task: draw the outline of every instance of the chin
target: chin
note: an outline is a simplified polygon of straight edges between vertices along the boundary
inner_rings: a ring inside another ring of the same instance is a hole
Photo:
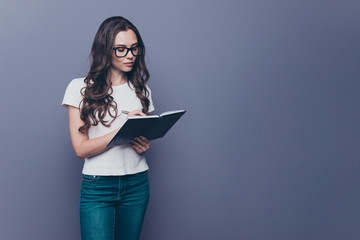
[[[121,69],[123,72],[128,72],[132,71],[133,67],[125,67]]]

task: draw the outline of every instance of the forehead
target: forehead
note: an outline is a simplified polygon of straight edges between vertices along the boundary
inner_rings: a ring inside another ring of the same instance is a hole
[[[123,45],[130,46],[135,43],[137,43],[137,38],[135,34],[132,30],[129,29],[125,31],[121,31],[118,33],[117,34],[114,41],[114,45]]]

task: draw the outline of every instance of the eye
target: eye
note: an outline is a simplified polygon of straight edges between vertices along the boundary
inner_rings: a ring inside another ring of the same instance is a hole
[[[125,50],[125,48],[121,47],[120,47],[116,49],[118,52],[124,52]]]
[[[137,47],[134,47],[131,49],[135,51],[138,50],[138,47],[136,46]]]

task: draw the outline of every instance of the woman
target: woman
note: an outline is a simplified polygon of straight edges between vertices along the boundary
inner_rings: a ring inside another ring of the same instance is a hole
[[[105,20],[98,29],[91,50],[91,66],[88,75],[84,78],[73,79],[67,87],[62,105],[68,108],[69,116],[69,126],[72,145],[78,158],[85,159],[82,174],[82,180],[80,200],[80,215],[81,235],[83,240],[108,240],[112,239],[131,240],[139,238],[145,212],[149,198],[148,167],[144,154],[150,147],[149,140],[141,136],[133,139],[129,145],[106,148],[106,146],[124,123],[128,117],[139,115],[143,116],[154,110],[150,90],[146,84],[149,78],[149,74],[144,60],[145,48],[139,32],[133,24],[123,17],[112,17]]]

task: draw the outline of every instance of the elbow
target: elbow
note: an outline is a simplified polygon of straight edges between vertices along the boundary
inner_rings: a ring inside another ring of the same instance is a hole
[[[88,153],[86,152],[84,147],[82,143],[81,142],[78,144],[73,144],[73,148],[76,155],[79,159],[84,159],[88,157]]]
[[[95,154],[88,153],[90,152],[85,152],[79,149],[75,150],[75,152],[76,156],[80,159],[84,159],[90,157],[91,157]]]
[[[77,157],[80,159],[83,159],[87,157],[83,154],[78,152],[75,152]]]
[[[86,154],[79,149],[74,148],[76,149],[74,149],[75,151],[76,156],[80,159],[85,159],[87,157]]]
[[[86,158],[86,156],[80,154],[76,154],[77,157],[81,160]]]

